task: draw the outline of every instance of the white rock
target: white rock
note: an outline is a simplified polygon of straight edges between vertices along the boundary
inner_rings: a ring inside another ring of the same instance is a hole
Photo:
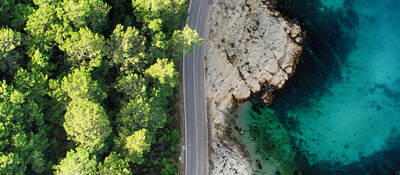
[[[297,25],[293,25],[286,21],[281,17],[274,17],[268,14],[268,9],[262,8],[259,0],[213,0],[210,10],[208,22],[208,33],[206,41],[206,55],[207,59],[206,64],[207,68],[206,77],[207,109],[210,131],[210,174],[232,175],[237,174],[254,174],[252,165],[240,150],[229,140],[224,139],[224,134],[225,116],[230,115],[231,109],[235,106],[232,101],[232,97],[238,101],[242,101],[248,99],[252,93],[260,91],[262,83],[266,83],[277,88],[282,88],[290,75],[294,72],[297,62],[298,56],[301,51],[301,47],[290,38],[290,33],[301,33],[301,28]],[[229,56],[232,60],[227,60]]]
[[[279,62],[275,59],[270,59],[270,61],[269,59],[265,68],[267,71],[273,74],[277,73],[280,69],[278,63]]]

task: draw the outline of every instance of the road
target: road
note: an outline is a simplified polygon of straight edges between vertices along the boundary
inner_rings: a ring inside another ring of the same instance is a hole
[[[205,72],[204,63],[205,56],[204,51],[204,45],[205,41],[203,41],[203,45],[195,47],[192,53],[190,53],[183,59],[183,72],[184,94],[185,129],[186,152],[185,157],[185,175],[206,175],[208,172],[208,135],[206,111],[204,79]],[[189,8],[189,16],[187,20],[187,23],[191,28],[196,30],[202,38],[206,39],[208,11],[211,0],[191,0],[191,4]]]

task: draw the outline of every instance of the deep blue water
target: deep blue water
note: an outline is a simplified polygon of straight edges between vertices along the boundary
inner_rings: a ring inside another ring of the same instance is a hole
[[[307,36],[304,45],[304,51],[294,77],[287,83],[286,87],[275,94],[275,100],[271,107],[279,113],[282,122],[288,130],[297,153],[296,159],[303,174],[400,174],[400,5],[400,0],[281,0],[279,10],[292,19],[297,18],[302,24]]]

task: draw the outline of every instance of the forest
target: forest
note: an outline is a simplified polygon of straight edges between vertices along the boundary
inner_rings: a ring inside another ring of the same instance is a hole
[[[0,86],[0,174],[46,174],[69,175],[75,174],[90,175],[162,174],[163,175],[178,174],[179,154],[177,146],[180,142],[179,123],[177,126],[177,102],[179,98],[179,73],[176,65],[196,44],[200,44],[202,40],[195,31],[185,25],[189,0],[0,0],[0,75],[1,79]]]

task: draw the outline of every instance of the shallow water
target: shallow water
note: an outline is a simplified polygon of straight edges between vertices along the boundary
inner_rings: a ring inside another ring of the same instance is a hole
[[[297,152],[299,161],[306,160],[300,167],[314,174],[328,173],[333,174],[339,173],[350,174],[391,174],[400,172],[400,142],[400,40],[400,1],[396,0],[377,1],[373,0],[284,0],[280,8],[286,15],[298,18],[304,23],[304,27],[309,34],[304,46],[305,53],[294,77],[283,90],[277,93],[272,108],[280,113],[282,121],[288,129]]]

